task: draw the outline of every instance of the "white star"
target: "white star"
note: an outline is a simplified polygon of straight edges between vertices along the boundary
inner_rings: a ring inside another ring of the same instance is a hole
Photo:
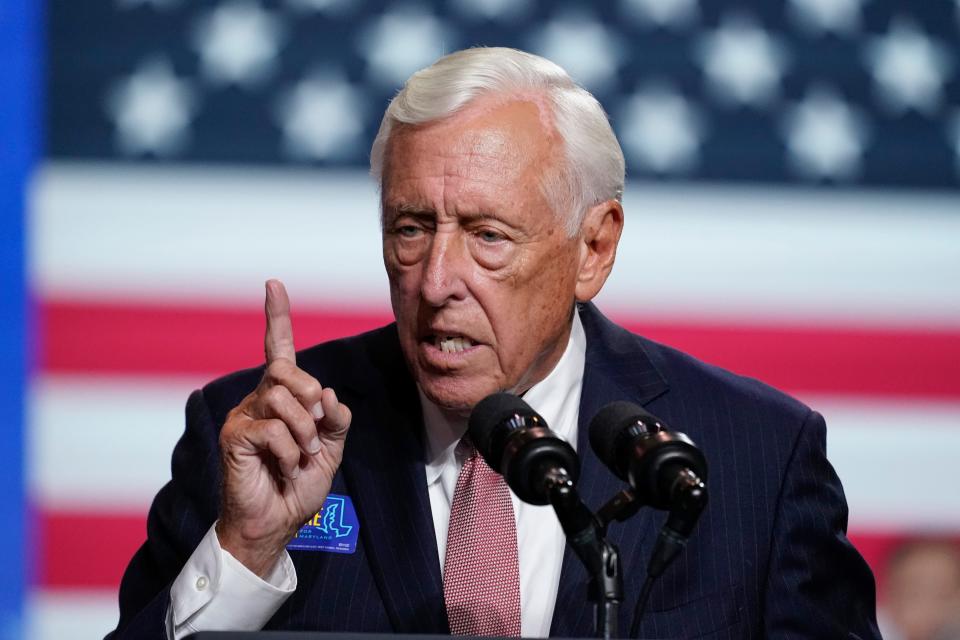
[[[465,18],[476,20],[496,20],[506,22],[515,22],[529,14],[534,4],[532,0],[452,0],[451,5]]]
[[[329,72],[318,72],[298,83],[278,100],[276,114],[284,133],[286,151],[294,157],[309,159],[347,158],[356,156],[360,145],[366,108],[365,96],[344,79],[341,75]]]
[[[145,61],[131,76],[114,84],[107,95],[106,108],[116,126],[117,144],[124,153],[132,154],[151,153],[158,155],[171,155],[182,149],[187,141],[189,133],[188,128],[195,106],[194,95],[187,82],[177,78],[166,61],[159,59]]]
[[[608,29],[589,14],[571,11],[553,19],[536,31],[530,38],[530,49],[563,67],[579,83],[591,90],[602,90],[614,79],[624,54],[623,44],[617,33]]]
[[[643,167],[660,173],[688,171],[697,161],[703,129],[701,117],[682,95],[665,86],[651,85],[628,98],[620,114],[622,140],[632,155]]]
[[[122,9],[130,9],[142,5],[150,5],[157,10],[168,10],[174,8],[181,3],[181,0],[115,0],[115,4]]]
[[[872,39],[866,49],[866,59],[879,90],[882,101],[895,113],[901,113],[911,109],[928,114],[936,110],[941,101],[941,89],[951,70],[951,58],[944,46],[928,38],[911,23],[898,19],[884,36]]]
[[[815,88],[808,91],[802,102],[788,109],[784,122],[784,132],[792,163],[799,173],[815,179],[821,178],[838,179],[854,177],[858,173],[862,152],[866,142],[867,128],[861,115],[850,107],[832,91],[822,88]]]
[[[456,47],[451,30],[434,15],[409,6],[385,14],[374,20],[360,37],[361,54],[366,57],[371,77],[378,82],[391,87],[397,87],[403,84],[412,73],[430,64],[443,55],[445,51],[453,51]]]
[[[621,0],[621,8],[625,14],[644,24],[655,27],[681,28],[690,25],[697,19],[699,12],[697,0]]]
[[[790,12],[798,23],[810,32],[818,35],[824,33],[851,33],[860,27],[861,3],[865,0],[790,0]]]
[[[713,89],[721,100],[735,104],[762,106],[768,103],[779,94],[779,85],[787,57],[784,47],[750,19],[742,15],[726,19],[715,31],[704,36],[696,46],[703,69]]]
[[[218,84],[233,84],[248,87],[258,84],[267,78],[276,66],[279,41],[283,33],[282,25],[276,16],[261,9],[258,3],[250,0],[238,0],[220,5],[198,21],[194,35],[194,44],[199,51],[205,76],[211,81]]]

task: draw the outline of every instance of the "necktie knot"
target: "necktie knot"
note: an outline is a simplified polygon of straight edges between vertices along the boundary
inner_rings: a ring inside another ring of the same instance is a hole
[[[468,435],[464,435],[459,442],[456,448],[455,453],[458,458],[464,461],[464,462],[472,457],[479,456],[479,452],[473,444],[472,441]]]

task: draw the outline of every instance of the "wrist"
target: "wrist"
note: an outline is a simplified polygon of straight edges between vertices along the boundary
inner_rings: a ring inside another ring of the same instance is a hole
[[[231,526],[229,522],[221,520],[216,523],[215,531],[220,546],[253,573],[263,580],[271,572],[282,554],[289,536],[283,535],[275,535],[253,536],[245,535],[239,528]]]

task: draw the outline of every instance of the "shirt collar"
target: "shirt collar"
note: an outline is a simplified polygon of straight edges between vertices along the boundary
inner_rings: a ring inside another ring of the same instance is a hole
[[[582,383],[586,350],[586,336],[578,312],[574,311],[570,335],[565,351],[555,366],[545,378],[531,387],[523,396],[524,400],[543,417],[552,430],[576,448],[576,420],[564,420],[564,416],[576,415],[579,402],[579,390]],[[430,401],[418,387],[426,435],[426,478],[428,487],[436,482],[447,465],[454,463],[457,444],[466,432],[468,419],[445,411]]]

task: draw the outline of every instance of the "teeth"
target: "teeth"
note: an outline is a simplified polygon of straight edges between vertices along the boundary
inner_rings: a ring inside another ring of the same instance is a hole
[[[449,336],[439,337],[436,338],[436,344],[439,349],[446,353],[460,352],[474,345],[469,338],[457,336]]]

